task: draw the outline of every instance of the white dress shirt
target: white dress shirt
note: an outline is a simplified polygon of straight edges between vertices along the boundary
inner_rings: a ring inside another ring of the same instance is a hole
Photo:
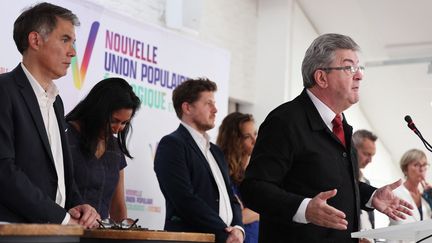
[[[189,132],[198,146],[205,157],[209,165],[214,178],[216,182],[219,193],[219,216],[227,226],[231,225],[233,217],[233,214],[230,201],[228,194],[226,185],[222,175],[222,173],[217,163],[210,150],[210,139],[207,133],[202,134],[197,131],[186,123],[182,122],[182,123]]]
[[[57,183],[57,190],[55,202],[59,205],[64,208],[65,206],[66,194],[64,174],[64,169],[62,147],[61,139],[60,134],[59,127],[53,105],[58,94],[59,93],[57,88],[52,81],[46,90],[41,86],[21,62],[21,66],[25,74],[30,82],[32,88],[36,96],[40,109],[44,123],[54,162],[58,180]],[[66,213],[66,216],[62,223],[63,225],[69,221],[70,215]]]

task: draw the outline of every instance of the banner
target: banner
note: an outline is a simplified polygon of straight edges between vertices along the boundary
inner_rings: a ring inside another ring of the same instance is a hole
[[[64,102],[66,114],[81,100],[97,82],[108,77],[122,77],[130,83],[143,104],[132,122],[133,129],[129,142],[129,148],[134,159],[127,161],[128,165],[125,170],[125,192],[129,218],[140,218],[139,224],[150,229],[162,229],[164,224],[165,202],[160,190],[153,168],[153,160],[159,140],[165,135],[175,130],[179,124],[172,105],[171,96],[172,90],[187,78],[206,77],[216,82],[219,90],[215,95],[218,110],[216,128],[227,113],[228,101],[228,87],[230,56],[227,51],[155,26],[144,24],[125,16],[117,14],[92,3],[84,1],[59,1],[48,1],[69,9],[79,17],[81,24],[76,30],[76,46],[77,54],[72,63],[67,76],[55,81]],[[12,35],[14,22],[23,9],[38,2],[29,0],[15,0],[0,10],[2,18],[0,25],[3,35],[0,47],[1,58],[0,63],[0,73],[12,70],[22,59],[14,43]],[[209,131],[214,142],[216,138],[217,128]]]

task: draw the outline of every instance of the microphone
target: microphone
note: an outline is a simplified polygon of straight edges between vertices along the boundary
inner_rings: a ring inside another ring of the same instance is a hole
[[[408,115],[407,114],[404,118],[407,123],[407,125],[420,139],[421,140],[428,151],[432,152],[432,147],[424,138],[421,133],[417,128],[412,120],[412,118]]]
[[[408,115],[407,114],[404,118],[407,123],[407,125],[412,131],[418,135],[417,133],[419,132],[414,123],[412,120],[412,118]]]

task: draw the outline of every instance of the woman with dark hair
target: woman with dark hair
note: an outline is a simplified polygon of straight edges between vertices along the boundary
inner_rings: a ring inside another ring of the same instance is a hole
[[[89,93],[66,117],[68,129],[67,133],[74,165],[75,179],[84,201],[94,207],[103,219],[110,217],[117,223],[127,217],[127,211],[124,196],[124,169],[126,165],[125,155],[132,159],[126,145],[127,137],[131,126],[130,122],[141,103],[129,84],[122,78],[109,78],[101,81],[92,88]]]
[[[253,117],[249,114],[243,114],[239,112],[234,112],[225,117],[219,129],[217,140],[217,144],[223,152],[229,168],[230,177],[233,182],[233,190],[242,207],[242,216],[246,237],[244,242],[249,243],[258,243],[259,215],[248,208],[242,203],[238,188],[244,177],[244,173],[249,161],[256,139],[256,130]]]

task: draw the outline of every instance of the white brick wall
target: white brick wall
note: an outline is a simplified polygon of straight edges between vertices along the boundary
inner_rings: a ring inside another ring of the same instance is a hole
[[[231,54],[231,66],[229,92],[229,97],[252,103],[254,102],[255,84],[256,43],[257,25],[257,1],[253,0],[206,0],[201,22],[201,26],[199,38],[204,41],[229,50]]]
[[[250,103],[254,103],[255,84],[256,43],[257,25],[257,0],[204,0],[198,36],[187,32],[181,33],[221,48],[228,50],[231,54],[231,64],[229,88],[229,96],[238,100]],[[87,0],[101,5],[110,10],[135,19],[140,22],[149,23],[165,27],[164,16],[165,0]]]
[[[163,16],[165,4],[165,0],[103,0],[87,0],[102,6],[107,9],[135,19],[140,22],[150,23],[157,25],[164,25],[164,21]]]

